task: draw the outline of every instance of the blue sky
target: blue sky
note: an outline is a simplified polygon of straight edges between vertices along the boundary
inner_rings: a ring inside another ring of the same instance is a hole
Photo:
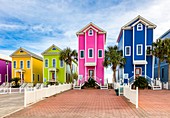
[[[122,26],[132,19],[138,15],[140,15],[144,17],[157,25],[154,34],[154,39],[158,38],[162,34],[169,29],[170,23],[170,17],[169,13],[170,9],[169,4],[170,4],[169,0],[107,0],[0,0],[0,54],[8,56],[13,52],[20,47],[25,48],[30,51],[40,55],[43,51],[53,44],[54,44],[61,48],[70,47],[73,49],[77,49],[77,41],[76,32],[82,28],[90,22],[92,22],[107,31],[107,39],[106,46],[111,45],[115,45],[121,26]]]

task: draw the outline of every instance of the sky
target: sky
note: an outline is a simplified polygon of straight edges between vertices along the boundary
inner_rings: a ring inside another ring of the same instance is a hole
[[[8,56],[20,47],[24,48],[39,55],[45,50],[53,44],[54,44],[63,49],[69,47],[73,49],[77,49],[77,39],[76,32],[81,29],[90,22],[92,22],[106,31],[107,31],[106,47],[115,45],[121,27],[134,18],[138,15],[140,15],[153,23],[157,25],[157,27],[154,31],[154,40],[168,30],[170,25],[170,6],[170,0],[0,0],[0,55]]]

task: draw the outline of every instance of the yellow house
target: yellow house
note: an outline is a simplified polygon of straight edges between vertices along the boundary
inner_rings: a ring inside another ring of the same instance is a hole
[[[34,84],[38,83],[42,83],[43,81],[43,61],[42,57],[39,56],[22,48],[19,48],[19,49],[15,51],[15,52],[10,55],[12,58],[12,78],[18,77],[21,78],[21,83],[34,83]]]

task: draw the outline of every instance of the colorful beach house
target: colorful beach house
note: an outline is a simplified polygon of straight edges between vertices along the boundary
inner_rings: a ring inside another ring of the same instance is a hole
[[[66,81],[69,76],[69,74],[65,72],[68,70],[66,70],[66,66],[65,62],[60,60],[59,57],[60,57],[60,53],[61,49],[55,45],[54,44],[51,46],[46,50],[42,53],[43,57],[43,82],[49,81],[53,82],[57,82],[62,83],[66,82]]]
[[[167,64],[166,61],[162,61],[164,62],[161,62],[160,67],[160,78],[161,82],[165,82],[164,83],[168,82],[169,86],[169,90],[170,88],[170,78],[168,73],[170,73],[169,66],[168,62]],[[154,77],[157,78],[158,78],[158,65],[159,59],[157,58],[155,58],[154,74]],[[157,39],[159,39],[163,40],[167,38],[170,38],[170,29],[167,31],[162,35]]]
[[[90,23],[76,33],[78,38],[78,71],[79,79],[82,81],[88,81],[89,78],[93,78],[99,84],[104,84],[104,68],[102,64],[104,60],[104,47],[106,40],[106,31],[105,31],[94,24],[92,23]]]
[[[0,57],[0,85],[5,82],[6,84],[6,82],[10,82],[11,78],[11,61],[7,59]]]
[[[123,69],[119,68],[117,69],[118,73],[117,77],[118,80],[123,79],[126,84],[129,77],[129,81],[133,80],[136,78],[134,77],[143,76],[148,79],[154,78],[154,64],[153,57],[151,53],[151,51],[146,51],[152,49],[153,37],[153,31],[156,27],[156,25],[147,20],[139,15],[140,16],[138,16],[129,22],[121,28],[117,41],[119,49],[123,51],[123,57],[126,58],[126,63]]]
[[[10,55],[12,58],[12,78],[18,77],[21,78],[21,83],[34,83],[34,84],[38,83],[42,83],[43,81],[43,61],[42,57],[39,56],[31,52],[30,52],[23,48],[19,48],[19,49],[15,51],[15,52]]]

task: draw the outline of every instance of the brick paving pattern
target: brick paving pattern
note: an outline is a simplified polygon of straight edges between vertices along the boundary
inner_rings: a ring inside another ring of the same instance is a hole
[[[151,90],[140,90],[139,93],[139,106],[146,111],[149,117],[158,118],[170,118],[170,90],[159,90],[155,91]]]
[[[135,106],[128,102],[127,101],[123,96],[116,96],[114,91],[112,90],[107,90],[88,89],[84,90],[73,90],[62,93],[44,100],[26,108],[7,117],[10,118],[43,118],[41,117],[48,118],[118,118],[120,117],[125,118],[125,117],[132,118],[145,117],[148,115],[141,109],[136,109]]]

